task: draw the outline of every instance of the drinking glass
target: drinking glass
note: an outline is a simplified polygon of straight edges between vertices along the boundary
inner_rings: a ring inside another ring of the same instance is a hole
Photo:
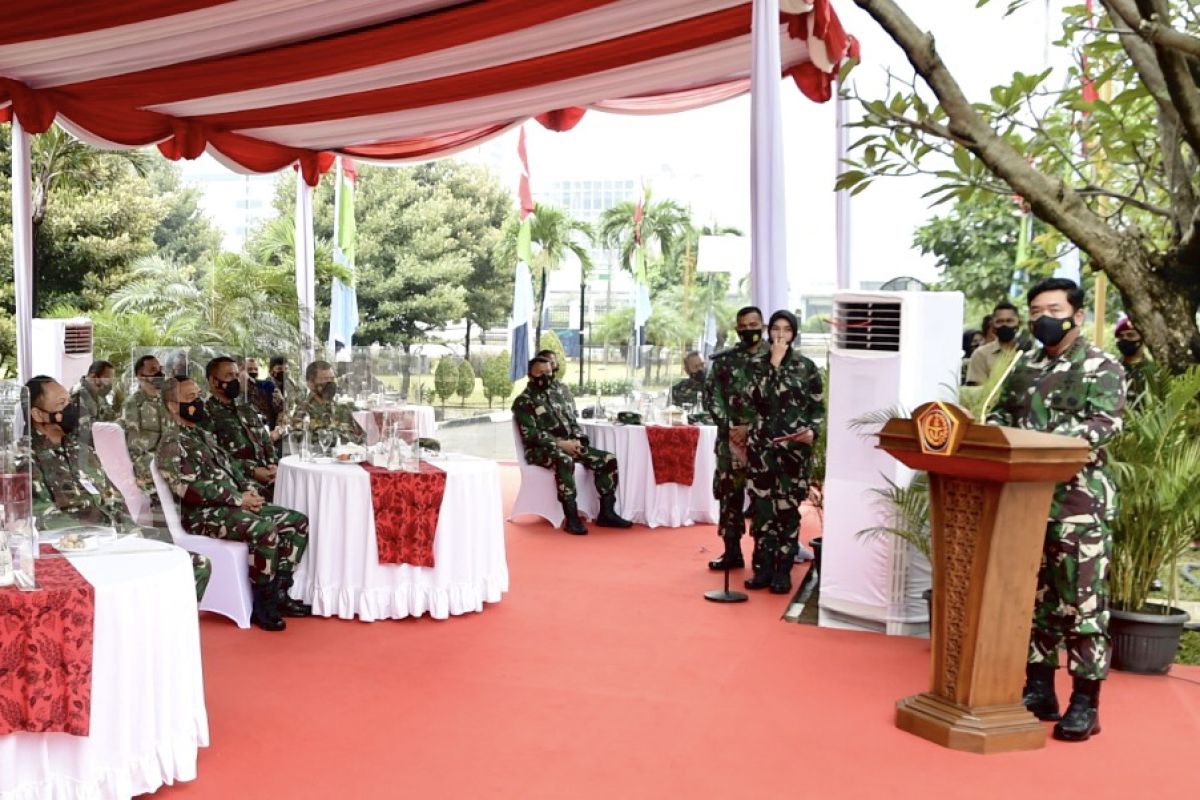
[[[329,455],[333,440],[334,435],[332,430],[328,429],[321,429],[318,434],[318,439],[321,449],[323,455]]]

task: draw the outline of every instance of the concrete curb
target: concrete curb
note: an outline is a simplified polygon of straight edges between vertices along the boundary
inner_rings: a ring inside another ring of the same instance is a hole
[[[454,428],[473,425],[489,423],[508,422],[512,420],[512,415],[510,411],[495,411],[471,417],[448,420],[441,421],[438,426],[441,429]]]

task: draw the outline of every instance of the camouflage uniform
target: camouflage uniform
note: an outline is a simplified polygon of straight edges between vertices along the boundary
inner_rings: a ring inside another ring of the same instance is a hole
[[[258,467],[268,467],[278,463],[275,449],[260,415],[250,404],[225,403],[211,396],[204,403],[208,417],[204,426],[217,440],[221,446],[232,459],[237,461],[241,471],[247,478],[252,478],[254,469]],[[256,488],[265,499],[272,499],[273,487],[261,485],[256,481]]]
[[[291,575],[302,557],[308,542],[308,519],[304,514],[267,504],[257,513],[242,509],[242,492],[256,488],[256,484],[242,473],[239,463],[224,451],[213,436],[199,427],[173,426],[158,448],[156,461],[165,479],[181,502],[181,516],[184,527],[193,534],[246,542],[249,547],[249,571],[252,582],[261,588],[270,584],[276,572]]]
[[[705,383],[703,380],[697,381],[689,377],[679,381],[672,386],[670,393],[670,402],[674,405],[682,407],[691,406],[699,407],[703,404]]]
[[[1157,373],[1157,365],[1152,361],[1144,357],[1142,359],[1132,362],[1122,363],[1126,378],[1126,398],[1128,404],[1133,405],[1145,392]]]
[[[66,436],[58,446],[35,429],[31,440],[34,514],[38,530],[52,530],[83,525],[113,527],[118,533],[139,535],[144,538],[171,544],[173,540],[167,531],[151,527],[138,527],[129,515],[125,501],[119,490],[109,481],[92,449],[72,436]],[[211,562],[204,556],[191,553],[197,597],[201,598],[211,576]]]
[[[1092,448],[1088,462],[1071,480],[1058,485],[1052,501],[1038,583],[1028,663],[1058,667],[1058,647],[1065,642],[1070,672],[1079,679],[1100,680],[1107,676],[1110,650],[1107,576],[1112,544],[1110,523],[1116,511],[1115,487],[1106,471],[1105,444],[1121,430],[1125,398],[1123,369],[1112,357],[1080,337],[1064,354],[1052,359],[1041,348],[1022,354],[1005,384],[989,421],[1018,428],[1085,438]]]
[[[588,446],[588,439],[577,422],[573,407],[568,407],[553,383],[543,391],[529,385],[514,401],[511,408],[520,432],[526,461],[530,464],[545,467],[554,471],[559,502],[574,502],[577,494],[574,476],[574,465],[577,461],[593,472],[597,491],[602,497],[615,494],[618,484],[618,465],[614,455]],[[576,439],[585,446],[584,455],[573,457],[555,445],[555,440]]]
[[[352,417],[353,409],[352,404],[340,402],[322,403],[311,391],[295,406],[292,415],[292,425],[302,425],[304,418],[308,419],[310,432],[315,436],[320,430],[331,429],[343,440],[358,444],[365,444],[365,434]]]
[[[562,401],[574,416],[576,409],[576,402],[572,391],[566,383],[555,378],[552,383],[552,387],[559,393]]]
[[[771,444],[772,439],[810,429],[816,437],[824,417],[823,389],[820,371],[810,359],[793,349],[778,367],[771,367],[769,359],[750,387],[750,401],[756,414],[749,431],[747,483],[754,513],[752,527],[756,548],[768,557],[780,555],[790,564],[797,551],[800,520],[799,508],[808,493],[812,445],[793,442]]]
[[[160,397],[152,397],[139,387],[124,404],[123,413],[127,444],[139,488],[155,497],[155,489],[149,466],[153,459],[163,433],[171,423],[169,415]]]
[[[715,445],[716,463],[712,492],[720,505],[718,534],[727,541],[737,541],[745,531],[745,488],[747,475],[745,465],[735,465],[730,443],[730,427],[751,424],[756,412],[749,401],[749,388],[768,362],[769,348],[764,341],[754,353],[741,349],[714,359],[704,390],[704,406],[717,428],[717,437]]]
[[[98,394],[85,377],[71,390],[71,398],[78,403],[80,412],[80,426],[88,425],[92,422],[112,422],[118,420],[118,413],[112,404],[108,396]]]
[[[264,419],[268,425],[268,429],[273,430],[280,415],[286,416],[286,406],[283,395],[272,379],[258,380],[251,379],[247,384],[247,401]]]

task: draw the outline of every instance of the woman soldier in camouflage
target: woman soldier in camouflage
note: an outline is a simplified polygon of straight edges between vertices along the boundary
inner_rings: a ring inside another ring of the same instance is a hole
[[[748,485],[753,509],[752,534],[755,541],[753,557],[753,576],[744,583],[749,590],[770,587],[771,593],[784,594],[791,591],[790,571],[798,545],[800,519],[799,508],[808,494],[812,446],[824,414],[821,374],[813,362],[793,348],[798,329],[798,320],[789,312],[781,310],[773,313],[768,323],[769,359],[763,362],[750,385],[750,401],[756,412],[748,437]]]

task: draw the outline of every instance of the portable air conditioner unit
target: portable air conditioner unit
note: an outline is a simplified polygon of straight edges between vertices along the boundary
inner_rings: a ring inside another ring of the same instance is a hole
[[[891,511],[874,490],[888,488],[888,481],[907,487],[914,473],[877,447],[872,427],[856,431],[851,421],[892,408],[909,412],[926,401],[955,399],[959,382],[962,355],[963,295],[957,292],[847,292],[834,295],[833,330],[829,356],[828,436],[819,621],[824,626],[864,629],[902,635],[922,633],[929,620],[922,594],[930,585],[929,563],[907,544],[888,535],[860,536],[859,531],[892,525]]]
[[[32,375],[47,375],[54,378],[69,389],[85,374],[93,359],[93,332],[91,319],[81,317],[66,319],[32,319]]]

